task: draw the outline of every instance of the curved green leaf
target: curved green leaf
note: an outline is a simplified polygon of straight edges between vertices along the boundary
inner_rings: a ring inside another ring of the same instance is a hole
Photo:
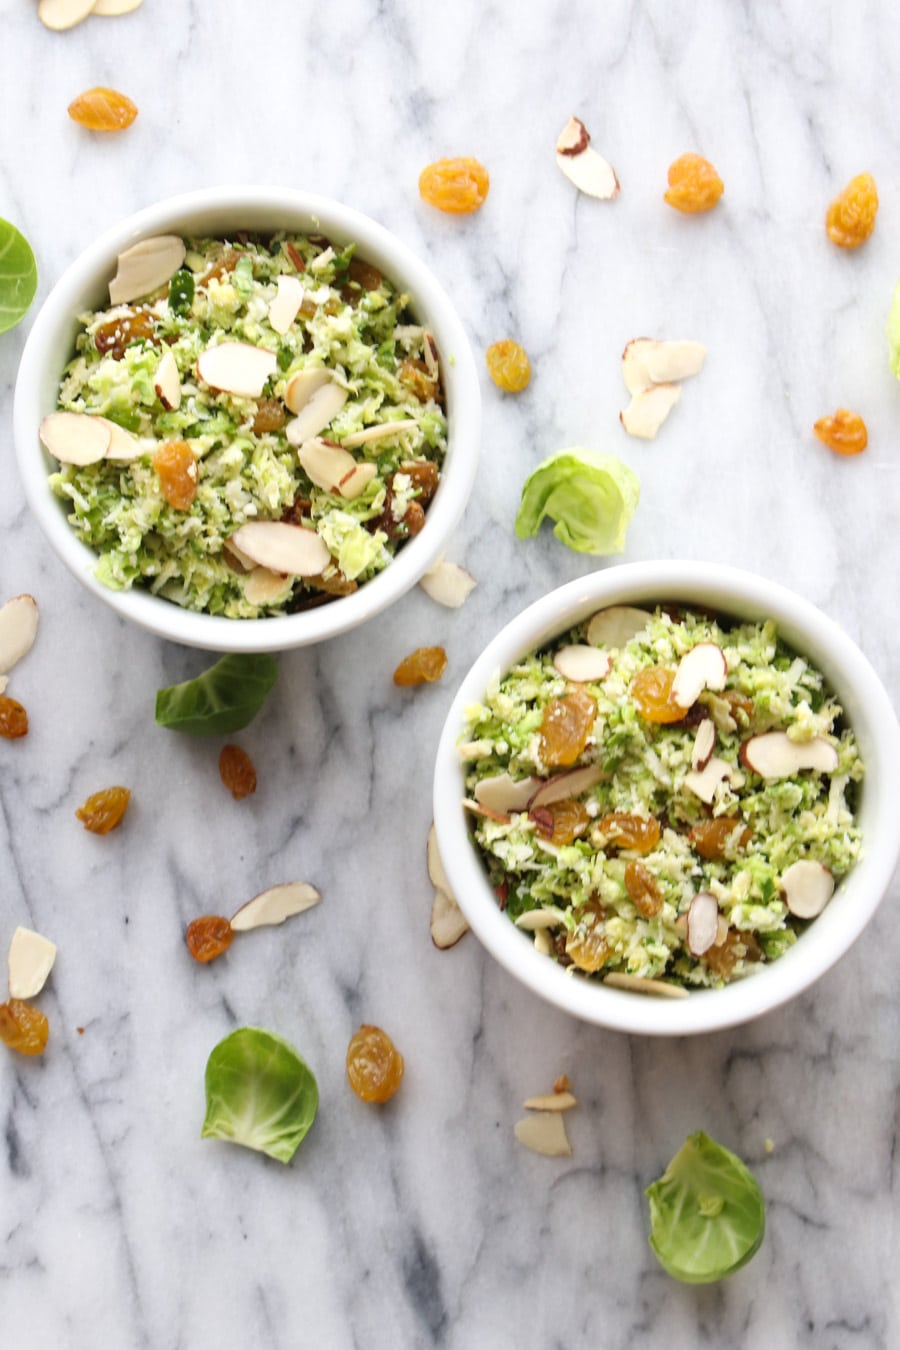
[[[156,698],[155,722],[165,728],[197,735],[228,734],[241,730],[253,720],[276,682],[278,671],[277,662],[270,654],[236,654],[224,656],[208,670],[194,679],[158,690]]]
[[[33,302],[37,287],[38,276],[35,258],[29,243],[14,225],[0,218],[0,334],[16,326],[25,315]]]
[[[283,1163],[289,1162],[312,1125],[318,1110],[318,1089],[315,1076],[291,1044],[276,1034],[257,1027],[244,1027],[232,1032],[215,1046],[208,1059],[205,1078],[206,1113],[201,1136],[229,1141],[266,1154]]]

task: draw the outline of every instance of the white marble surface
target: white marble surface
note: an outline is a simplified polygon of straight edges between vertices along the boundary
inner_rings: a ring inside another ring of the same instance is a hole
[[[425,853],[433,749],[455,685],[490,634],[534,597],[600,563],[567,551],[549,533],[523,544],[512,533],[521,480],[545,453],[578,442],[617,453],[641,475],[642,497],[624,556],[715,559],[778,577],[818,604],[855,636],[896,699],[900,389],[888,370],[883,326],[899,266],[896,101],[900,36],[890,0],[845,5],[672,3],[409,3],[146,3],[134,15],[53,35],[39,24],[34,0],[0,0],[8,74],[0,84],[0,208],[34,243],[43,293],[103,226],[158,197],[225,180],[299,185],[341,198],[381,220],[425,256],[455,298],[479,359],[489,341],[512,334],[529,348],[535,376],[527,394],[505,399],[485,380],[482,460],[474,498],[450,550],[480,581],[462,612],[443,611],[416,590],[371,629],[282,657],[277,692],[242,740],[260,769],[257,796],[234,804],[218,784],[215,745],[154,728],[154,690],[202,669],[207,659],[126,627],[79,588],[45,547],[24,503],[11,456],[11,390],[28,323],[0,340],[4,471],[0,505],[0,597],[31,590],[42,606],[39,641],[11,685],[32,716],[28,739],[0,749],[0,947],[19,922],[53,936],[61,956],[42,1003],[52,1022],[52,1045],[40,1063],[0,1056],[0,1340],[4,1346],[162,1348],[536,1347],[811,1347],[864,1350],[900,1345],[898,886],[848,957],[807,996],[753,1025],[693,1041],[648,1042],[584,1026],[545,1007],[499,971],[470,936],[447,954],[431,947]],[[768,1200],[768,1238],[752,1265],[718,1288],[679,1287],[654,1263],[642,1191],[696,1127],[736,1149],[756,1170]],[[291,1167],[200,1138],[205,1058],[229,1028],[250,1022],[281,1031],[305,1053],[321,1084],[320,1117]],[[622,345],[638,334],[701,339],[709,359],[654,444],[629,440],[620,427]],[[326,903],[284,929],[254,934],[209,969],[192,964],[181,941],[185,922],[285,878],[317,881]],[[345,1044],[362,1020],[386,1026],[407,1058],[402,1094],[380,1114],[355,1101],[343,1078]],[[573,1158],[552,1162],[519,1149],[511,1133],[523,1099],[567,1071],[582,1105],[570,1118]],[[493,175],[488,204],[471,220],[440,216],[418,201],[417,173],[430,159],[477,154]],[[581,115],[623,182],[615,204],[580,199],[554,166],[554,139],[571,112]],[[882,205],[874,238],[854,256],[827,243],[822,216],[832,193],[865,168],[877,178]],[[722,205],[709,217],[681,218],[661,202],[668,162],[689,148],[709,155],[727,183]],[[98,82],[124,89],[141,107],[136,125],[117,139],[86,135],[65,116],[71,97]],[[859,460],[839,461],[811,437],[811,422],[842,403],[865,413],[871,446]],[[104,840],[81,831],[72,812],[87,793],[118,780],[135,790],[125,826]],[[390,683],[395,662],[415,645],[442,641],[450,663],[441,685],[404,694]]]

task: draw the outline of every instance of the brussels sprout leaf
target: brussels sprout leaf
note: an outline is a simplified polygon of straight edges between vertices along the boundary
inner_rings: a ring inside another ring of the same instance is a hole
[[[6,220],[0,219],[0,333],[5,332],[17,325],[28,311],[36,293],[38,279],[36,263],[31,247],[18,229]]]
[[[639,482],[632,470],[615,456],[582,448],[562,450],[547,458],[533,471],[524,484],[515,526],[519,539],[537,534],[545,515],[555,520],[554,534],[564,544],[575,551],[599,555],[621,553],[624,548],[626,530],[639,501]]]
[[[281,1037],[262,1028],[244,1027],[234,1031],[215,1046],[207,1063],[205,1079],[206,1113],[201,1136],[229,1141],[266,1154],[285,1164],[290,1161],[314,1121],[318,1107],[318,1089],[314,1075],[293,1047]]]
[[[277,679],[278,667],[273,657],[265,654],[239,654],[228,654],[197,678],[158,690],[156,698],[155,719],[158,725],[171,729],[197,735],[233,733],[246,727],[259,711]]]

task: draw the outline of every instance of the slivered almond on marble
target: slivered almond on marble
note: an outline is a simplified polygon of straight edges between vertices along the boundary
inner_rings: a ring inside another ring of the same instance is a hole
[[[343,437],[342,445],[348,448],[355,448],[361,445],[396,436],[408,432],[417,430],[418,424],[415,419],[405,419],[373,425]]]
[[[636,393],[655,384],[680,382],[699,373],[704,363],[706,350],[701,343],[690,340],[676,340],[662,341],[648,338],[634,339],[627,344],[622,357],[622,371],[624,383],[630,393]]]
[[[282,522],[248,522],[233,533],[229,541],[238,552],[259,565],[287,575],[306,576],[319,576],[331,561],[331,553],[316,531]]]
[[[81,413],[61,411],[52,413],[43,418],[39,427],[39,436],[42,443],[51,455],[59,461],[81,467],[97,462],[105,457],[111,442],[111,434],[107,420]]]
[[[296,416],[287,424],[285,435],[290,444],[298,447],[316,437],[327,428],[343,407],[348,397],[348,391],[329,377],[327,382],[321,384],[303,404]]]
[[[568,1090],[554,1091],[552,1093],[533,1096],[527,1099],[523,1104],[524,1109],[538,1111],[566,1111],[577,1105],[577,1098]]]
[[[281,335],[287,334],[299,312],[304,296],[303,285],[296,276],[280,275],[277,279],[277,292],[268,309],[268,317],[271,327]]]
[[[589,134],[580,119],[572,116],[560,134],[556,146],[557,165],[563,173],[582,193],[598,199],[607,200],[615,198],[619,193],[620,187],[615,171],[611,165],[591,147]]]
[[[33,597],[28,594],[22,594],[7,601],[0,609],[0,674],[5,675],[26,655],[33,645],[36,636],[38,624],[38,607]]]
[[[426,853],[427,872],[435,890],[431,913],[431,934],[434,945],[443,950],[454,946],[468,930],[469,926],[451,891],[449,882],[439,853],[435,829],[433,823],[428,830]]]
[[[537,1153],[550,1157],[571,1156],[572,1150],[566,1131],[563,1114],[558,1111],[538,1111],[515,1124],[514,1131],[517,1139],[525,1147]]]
[[[161,357],[154,378],[154,389],[164,408],[168,411],[176,410],[180,405],[182,391],[178,367],[173,353],[167,348]]]
[[[477,584],[474,578],[467,570],[455,563],[442,560],[425,573],[418,583],[421,588],[434,602],[450,608],[459,608]]]
[[[277,372],[277,356],[266,349],[242,342],[224,342],[205,349],[197,359],[197,372],[200,379],[212,388],[238,396],[260,398],[267,381]]]
[[[9,991],[11,998],[26,999],[35,997],[43,988],[55,961],[57,949],[55,944],[38,933],[23,927],[17,927],[10,944],[8,956]]]
[[[620,420],[627,433],[638,438],[653,439],[668,416],[679,400],[681,391],[680,386],[671,384],[661,384],[639,391],[633,395],[627,408],[620,413]]]
[[[311,884],[303,882],[293,882],[274,886],[255,896],[238,910],[230,921],[231,927],[236,932],[248,931],[261,926],[277,926],[294,916],[320,903],[322,898],[320,892]]]
[[[183,264],[186,252],[184,241],[176,235],[161,235],[139,241],[118,255],[116,276],[109,283],[110,305],[123,304],[142,297],[157,289],[170,280]]]
[[[141,6],[142,0],[96,0],[92,10],[92,14],[104,17],[118,17],[132,12]]]
[[[38,9],[38,17],[45,26],[54,31],[64,31],[77,25],[91,13],[94,7],[94,0],[39,0]]]

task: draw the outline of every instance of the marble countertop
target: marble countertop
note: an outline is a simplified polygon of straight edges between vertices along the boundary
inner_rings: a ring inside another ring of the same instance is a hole
[[[454,298],[480,365],[489,342],[513,335],[529,350],[535,375],[526,394],[503,397],[483,374],[483,454],[474,495],[449,551],[479,582],[462,611],[442,610],[417,589],[367,629],[281,657],[277,691],[240,741],[258,764],[258,793],[234,804],[218,782],[215,744],[167,734],[152,722],[155,689],[198,672],[211,659],[129,627],[80,588],[48,549],[26,507],[12,459],[12,390],[30,318],[0,341],[4,469],[0,508],[0,599],[29,590],[41,605],[40,637],[10,688],[30,711],[29,737],[0,750],[0,946],[20,923],[55,938],[61,954],[42,1003],[53,1029],[42,1061],[0,1056],[0,1297],[4,1346],[55,1347],[375,1348],[780,1347],[868,1350],[900,1344],[898,883],[852,952],[804,997],[751,1025],[692,1040],[646,1041],[581,1024],[539,1002],[496,966],[471,935],[447,953],[431,945],[425,851],[434,747],[455,687],[488,637],[552,586],[617,561],[569,553],[551,534],[517,542],[512,529],[523,477],[550,451],[580,443],[620,455],[643,485],[624,559],[691,558],[736,564],[781,580],[823,608],[860,644],[896,701],[900,688],[895,609],[900,563],[900,390],[888,367],[884,325],[899,267],[896,95],[900,34],[888,0],[853,5],[669,3],[383,3],[145,4],[133,14],[53,34],[39,23],[34,1],[0,0],[11,78],[1,83],[0,213],[25,231],[39,259],[40,297],[102,228],[155,199],[222,181],[299,186],[344,200],[383,222],[425,258]],[[756,1170],[768,1203],[767,1239],[751,1265],[718,1287],[678,1286],[651,1254],[644,1189],[698,1127],[735,1150]],[[205,1059],[222,1035],[239,1024],[267,1025],[297,1044],[319,1077],[320,1116],[291,1167],[200,1137]],[[654,442],[631,440],[620,427],[622,348],[636,335],[700,339],[709,357]],[[326,902],[284,928],[261,932],[209,968],[192,963],[182,941],[186,922],[286,879],[314,880]],[[350,1095],[342,1066],[349,1036],[365,1020],[388,1028],[407,1059],[397,1099],[379,1112]],[[523,1099],[568,1073],[580,1103],[568,1121],[574,1156],[554,1161],[524,1151],[512,1136]],[[490,198],[473,218],[444,217],[419,201],[417,174],[431,159],[475,154],[491,171]],[[582,118],[623,184],[613,204],[580,198],[554,164],[555,138],[572,112]],[[833,248],[822,229],[827,201],[861,170],[874,174],[882,200],[874,237],[853,255]],[[710,216],[683,218],[662,203],[668,163],[687,149],[705,153],[725,179],[725,198]],[[141,108],[135,126],[115,138],[85,133],[66,117],[69,100],[96,83],[123,89]],[[871,445],[859,459],[839,460],[812,437],[812,422],[842,404],[865,414]],[[134,789],[125,825],[106,839],[86,834],[72,815],[87,794],[114,781]],[[392,686],[393,666],[415,645],[444,644],[450,664],[441,684],[407,693]]]

